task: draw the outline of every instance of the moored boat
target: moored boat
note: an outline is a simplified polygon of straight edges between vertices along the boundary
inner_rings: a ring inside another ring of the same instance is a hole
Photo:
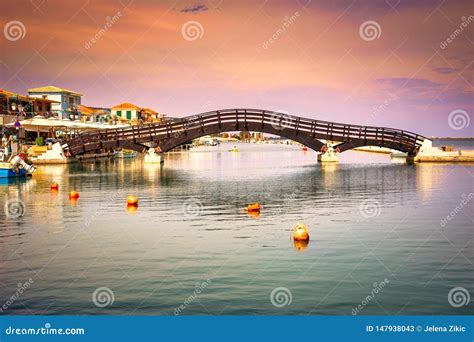
[[[36,171],[36,167],[31,164],[27,163],[24,159],[24,155],[14,155],[9,162],[0,162],[0,178],[4,178],[23,177],[30,175]]]
[[[134,158],[138,156],[138,152],[132,150],[128,150],[124,149],[120,151],[114,156],[117,158],[121,159],[125,159]]]

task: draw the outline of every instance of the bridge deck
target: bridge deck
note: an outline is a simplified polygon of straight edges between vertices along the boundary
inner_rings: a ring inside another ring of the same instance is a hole
[[[159,124],[150,124],[113,130],[105,130],[85,133],[67,142],[63,147],[72,155],[81,154],[105,148],[114,148],[118,147],[142,150],[146,148],[143,143],[153,142],[165,152],[185,142],[202,136],[221,132],[241,130],[256,131],[282,136],[299,142],[317,151],[319,151],[325,144],[319,140],[327,140],[341,142],[335,147],[341,152],[357,147],[366,146],[377,146],[386,147],[409,153],[415,153],[426,137],[410,132],[392,128],[354,125],[309,119],[276,112],[254,109],[227,109],[218,111],[209,112],[184,118],[178,121]]]

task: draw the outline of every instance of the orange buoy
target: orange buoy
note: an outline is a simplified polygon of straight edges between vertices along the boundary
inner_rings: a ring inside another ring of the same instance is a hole
[[[76,206],[78,201],[78,198],[69,198],[69,201],[72,206]]]
[[[136,196],[132,195],[128,195],[126,199],[127,205],[130,206],[138,206],[138,198]]]
[[[79,197],[79,193],[76,191],[70,191],[69,196],[68,194],[69,199],[78,199]]]
[[[53,190],[58,190],[59,188],[59,184],[57,183],[51,183],[50,185],[50,189]]]
[[[261,207],[259,203],[255,203],[253,204],[249,204],[247,207],[247,211],[250,212],[260,212]]]
[[[294,226],[293,235],[293,240],[298,241],[309,241],[309,234],[308,229],[305,224],[299,223],[298,223]]]

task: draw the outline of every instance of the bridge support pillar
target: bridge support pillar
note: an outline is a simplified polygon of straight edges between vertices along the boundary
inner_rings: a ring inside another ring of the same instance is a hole
[[[318,155],[318,162],[323,163],[337,163],[339,162],[339,158],[338,154],[330,144],[328,144],[323,151],[319,154]]]
[[[144,163],[156,164],[160,164],[164,162],[164,161],[163,157],[161,153],[156,153],[155,148],[150,148],[146,154],[145,155],[144,159]]]

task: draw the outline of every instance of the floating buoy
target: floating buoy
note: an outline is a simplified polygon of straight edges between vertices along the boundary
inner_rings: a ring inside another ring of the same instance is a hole
[[[253,204],[249,204],[247,207],[247,211],[250,212],[260,212],[260,210],[261,208],[259,203],[255,203]]]
[[[78,198],[69,198],[69,201],[72,206],[76,206],[78,201]]]
[[[303,148],[302,146],[302,151],[308,151],[308,149],[305,145]]]
[[[127,205],[130,206],[138,206],[138,198],[136,196],[132,195],[128,195],[126,199]]]
[[[79,193],[76,191],[70,191],[69,196],[68,194],[69,199],[78,199],[79,197]]]
[[[298,223],[294,226],[293,235],[293,240],[298,241],[309,241],[309,234],[308,229],[305,224],[299,223]]]
[[[51,183],[50,185],[50,189],[53,190],[58,190],[59,188],[59,184],[57,183]]]

